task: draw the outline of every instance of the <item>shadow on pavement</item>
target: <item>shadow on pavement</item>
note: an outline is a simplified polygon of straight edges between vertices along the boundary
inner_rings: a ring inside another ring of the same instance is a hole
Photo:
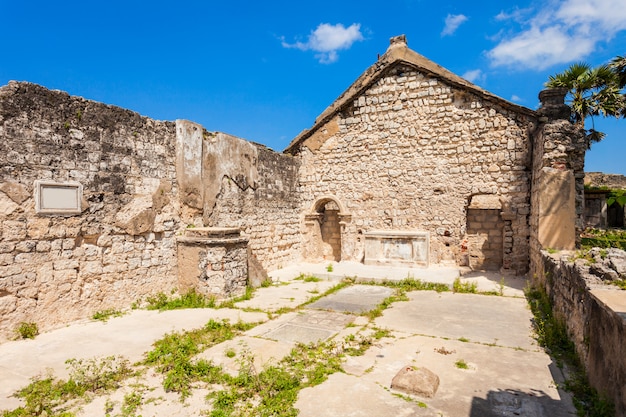
[[[472,400],[471,409],[469,417],[513,417],[517,416],[534,417],[563,417],[575,415],[575,410],[571,410],[571,402],[553,399],[542,391],[534,390],[527,392],[509,389],[503,390],[489,391],[486,399],[475,397]]]

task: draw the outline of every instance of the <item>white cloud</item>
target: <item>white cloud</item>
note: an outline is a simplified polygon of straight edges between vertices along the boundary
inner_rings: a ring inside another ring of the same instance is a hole
[[[473,83],[484,81],[485,77],[485,75],[480,69],[476,69],[474,70],[470,70],[465,72],[461,77]]]
[[[353,24],[346,28],[341,24],[332,25],[326,23],[322,23],[313,31],[309,34],[307,42],[302,42],[288,43],[282,38],[282,46],[286,48],[296,48],[304,51],[311,50],[319,53],[314,56],[322,63],[332,63],[338,60],[338,51],[348,49],[357,41],[362,41],[364,38],[360,30],[360,24]]]
[[[582,60],[593,51],[598,43],[609,40],[621,31],[626,30],[626,9],[622,0],[550,0],[542,8],[531,13],[528,9],[514,11],[510,13],[501,12],[495,19],[500,20],[513,20],[522,25],[522,30],[502,39],[499,44],[486,53],[494,66],[519,66],[539,70],[547,68],[553,65]]]
[[[514,102],[524,102],[524,100],[520,97],[514,94],[514,96],[513,94],[510,100]]]
[[[466,16],[461,14],[455,15],[448,14],[445,20],[445,25],[443,30],[441,33],[441,37],[445,36],[452,35],[458,28],[461,24],[468,20]]]

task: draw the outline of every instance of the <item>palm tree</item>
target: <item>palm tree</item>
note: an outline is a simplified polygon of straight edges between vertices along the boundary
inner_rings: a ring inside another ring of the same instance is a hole
[[[626,85],[626,56],[618,56],[613,59],[609,65],[616,75],[618,80],[618,84],[619,88],[623,89]],[[621,116],[626,118],[626,92],[622,97],[623,102],[622,103]]]
[[[626,56],[618,56],[613,59],[609,65],[616,74],[618,78],[618,84],[620,88],[626,87]]]
[[[624,98],[620,92],[619,79],[616,72],[608,64],[593,68],[588,64],[580,62],[572,65],[562,73],[550,76],[546,86],[550,88],[561,87],[569,88],[568,103],[572,110],[571,120],[584,129],[586,119],[590,117],[593,125],[593,117],[597,115],[619,117],[624,109]],[[604,138],[604,133],[596,131],[593,127],[587,130],[589,142],[597,142]]]

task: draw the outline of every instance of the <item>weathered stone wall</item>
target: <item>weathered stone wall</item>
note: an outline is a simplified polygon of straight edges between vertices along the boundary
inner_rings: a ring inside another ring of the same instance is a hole
[[[168,290],[176,285],[176,248],[175,233],[179,226],[175,164],[175,131],[173,123],[154,121],[127,110],[86,100],[31,84],[12,82],[0,89],[0,241],[0,338],[10,337],[13,329],[22,321],[36,322],[42,330],[78,318],[84,318],[101,309],[127,307],[130,303],[150,293]],[[34,184],[36,180],[81,183],[84,191],[81,213],[73,216],[43,215],[35,213]]]
[[[205,226],[234,227],[240,228],[249,241],[250,254],[259,262],[266,271],[278,269],[299,260],[300,237],[300,200],[298,192],[297,176],[299,161],[292,156],[277,153],[261,145],[245,142],[253,148],[254,158],[233,157],[237,161],[255,170],[254,183],[250,183],[241,177],[225,174],[217,178],[219,186],[215,188],[215,194],[213,208],[205,210]],[[245,141],[230,137],[231,141]]]
[[[626,176],[617,174],[609,174],[598,172],[586,172],[584,180],[585,185],[592,187],[605,187],[611,189],[626,189]]]
[[[511,230],[504,245],[503,268],[522,274],[528,269],[528,215],[530,211],[530,153],[529,126],[533,120],[531,114],[506,109],[495,100],[489,100],[462,88],[452,86],[441,79],[420,72],[407,64],[393,67],[377,81],[318,129],[294,151],[302,160],[300,179],[304,213],[310,213],[316,201],[324,196],[332,196],[345,207],[345,215],[349,216],[342,230],[342,259],[362,261],[364,245],[361,232],[375,229],[392,230],[422,230],[431,232],[431,263],[462,263],[464,257],[461,253],[466,237],[466,209],[472,196],[482,194],[493,195],[500,199],[505,225]]]
[[[554,313],[566,323],[568,333],[587,372],[590,384],[607,397],[616,405],[616,417],[626,416],[626,335],[626,304],[623,300],[626,293],[615,286],[603,284],[599,278],[591,273],[589,264],[583,260],[572,261],[570,256],[549,255],[546,251],[541,253],[542,261],[537,273],[537,279],[546,288],[554,307]],[[611,249],[622,261],[622,275],[626,276],[626,252]]]

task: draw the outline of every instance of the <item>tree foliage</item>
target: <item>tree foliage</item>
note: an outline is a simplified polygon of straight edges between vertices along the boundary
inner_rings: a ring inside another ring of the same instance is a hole
[[[626,96],[621,92],[626,83],[626,58],[617,56],[611,63],[593,67],[583,62],[573,64],[563,72],[550,76],[546,86],[550,88],[563,87],[568,89],[568,105],[572,108],[571,121],[584,128],[586,119],[591,118],[592,128],[586,130],[590,143],[599,141],[604,138],[605,134],[596,130],[593,124],[593,117],[599,115],[605,117],[626,117]]]

